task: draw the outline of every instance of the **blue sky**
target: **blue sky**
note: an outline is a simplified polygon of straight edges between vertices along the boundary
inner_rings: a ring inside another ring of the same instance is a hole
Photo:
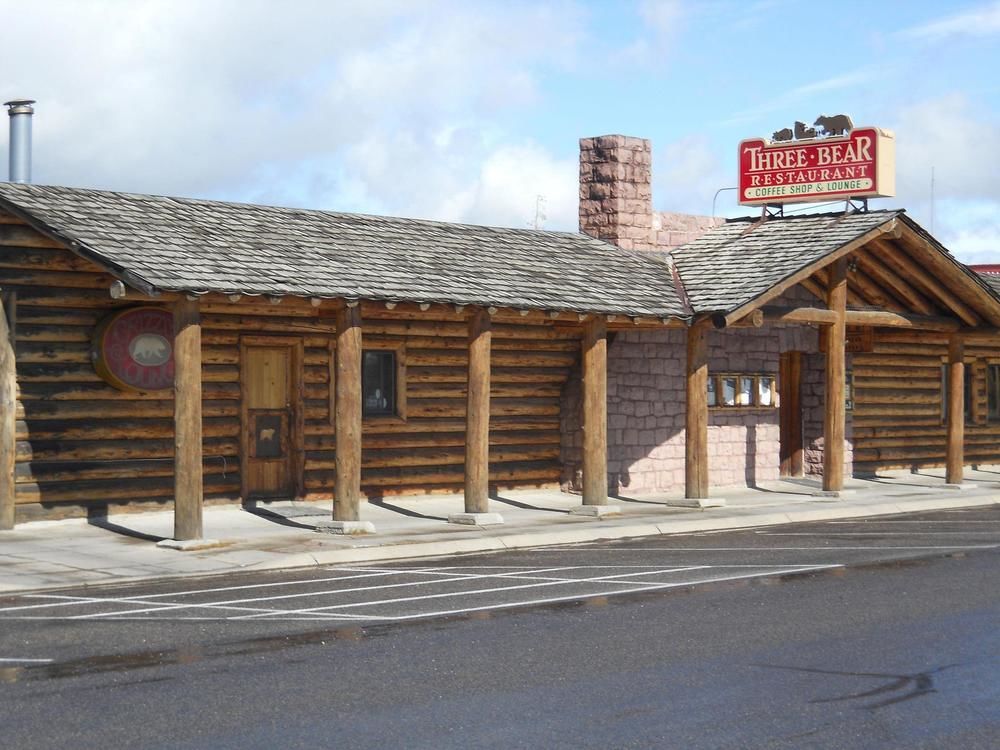
[[[532,224],[538,195],[543,195],[546,228],[576,229],[577,142],[580,137],[618,132],[652,139],[654,152],[654,204],[657,209],[710,214],[715,190],[735,184],[737,143],[822,114],[849,113],[856,123],[892,129],[897,137],[897,197],[873,202],[880,207],[903,206],[966,262],[1000,261],[1000,1],[934,2],[906,1],[807,3],[790,1],[476,2],[257,0],[37,0],[30,4],[0,0],[5,26],[2,62],[5,98],[28,96],[39,100],[35,125],[35,180],[39,182],[516,226]],[[720,195],[717,212],[729,216],[743,213],[729,192]],[[935,178],[933,217],[930,200],[932,167]]]

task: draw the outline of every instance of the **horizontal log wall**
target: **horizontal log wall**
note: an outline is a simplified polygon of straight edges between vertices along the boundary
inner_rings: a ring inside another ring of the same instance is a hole
[[[435,317],[433,309],[417,319],[407,319],[400,313],[366,305],[363,320],[363,341],[390,340],[405,342],[407,421],[371,420],[363,424],[362,489],[370,497],[401,492],[462,491],[464,484],[464,462],[467,394],[466,381],[468,326],[453,315]],[[562,388],[579,357],[579,330],[536,324],[494,322],[492,330],[489,481],[496,486],[532,486],[557,484],[560,477],[560,397]],[[332,435],[307,435],[306,489],[319,491],[332,485],[334,466]]]
[[[945,466],[946,457],[946,425],[944,420],[941,366],[947,355],[947,335],[924,332],[892,331],[882,329],[875,332],[873,352],[853,355],[855,406],[853,414],[856,473],[871,473],[886,469]],[[966,367],[972,370],[972,416],[966,419],[965,440],[965,464],[1000,463],[1000,422],[989,422],[987,413],[986,370],[987,359],[997,363],[1000,353],[1000,338],[995,344],[969,343],[965,349]]]
[[[25,227],[5,225],[0,233],[0,287],[18,289],[16,495],[20,518],[62,515],[112,503],[170,503],[173,495],[173,405],[171,392],[139,393],[117,391],[98,376],[91,361],[91,337],[99,320],[116,308],[149,301],[111,299],[108,290],[114,278]],[[407,314],[366,305],[363,337],[406,343],[407,420],[364,422],[362,488],[370,495],[460,490],[463,482],[467,328],[461,317],[450,312]],[[202,302],[205,499],[236,499],[240,493],[239,438],[240,432],[239,335],[299,335],[304,340],[305,439],[305,488],[310,497],[331,497],[334,477],[334,443],[329,390],[333,314],[293,299],[277,304],[245,297],[236,302]],[[536,320],[495,324],[492,363],[490,479],[497,486],[553,485],[559,481],[559,414],[561,389],[578,358],[579,331]]]

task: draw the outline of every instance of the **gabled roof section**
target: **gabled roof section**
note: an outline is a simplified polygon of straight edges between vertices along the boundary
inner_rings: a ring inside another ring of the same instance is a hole
[[[0,205],[133,285],[148,290],[233,293],[468,304],[659,317],[688,318],[690,313],[677,292],[669,268],[652,258],[580,234],[490,227],[48,186],[1,183]]]
[[[839,257],[847,259],[847,304],[849,308],[882,310],[897,313],[950,318],[968,327],[1000,326],[1000,295],[901,210],[851,213],[820,214],[783,218],[733,220],[671,253],[695,313],[723,313],[729,323],[768,301],[797,283],[822,300],[829,287],[828,266]]]
[[[901,211],[874,211],[869,213],[808,215],[784,218],[772,218],[765,221],[751,217],[731,220],[719,227],[708,231],[698,239],[674,250],[671,254],[695,312],[729,312],[754,300],[800,270],[818,261],[872,231],[892,222]]]

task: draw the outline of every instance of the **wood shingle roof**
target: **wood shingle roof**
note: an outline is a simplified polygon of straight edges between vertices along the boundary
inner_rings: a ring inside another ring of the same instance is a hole
[[[485,305],[659,317],[689,318],[668,268],[646,254],[624,250],[581,234],[478,226],[398,218],[176,198],[50,186],[1,183],[0,205],[118,274],[129,283],[147,290],[257,294]]]

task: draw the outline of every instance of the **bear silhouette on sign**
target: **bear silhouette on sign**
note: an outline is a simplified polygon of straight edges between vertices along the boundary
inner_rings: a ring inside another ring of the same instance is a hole
[[[815,138],[818,132],[813,128],[807,127],[804,122],[796,121],[794,124],[795,139],[808,139]]]
[[[133,357],[139,364],[152,363],[158,363],[162,361],[166,352],[166,345],[164,341],[158,337],[148,336],[141,336],[134,346]]]
[[[274,440],[276,431],[275,428],[268,428],[264,429],[261,429],[259,433],[259,440],[262,441],[269,441],[269,442]]]
[[[784,128],[784,129],[777,131],[772,134],[772,141],[788,141],[792,139],[793,135],[793,131],[789,128]]]
[[[819,116],[813,124],[822,129],[822,134],[826,136],[835,135],[843,135],[853,129],[853,123],[851,119],[848,115],[841,114],[839,115],[829,116],[823,115]]]

